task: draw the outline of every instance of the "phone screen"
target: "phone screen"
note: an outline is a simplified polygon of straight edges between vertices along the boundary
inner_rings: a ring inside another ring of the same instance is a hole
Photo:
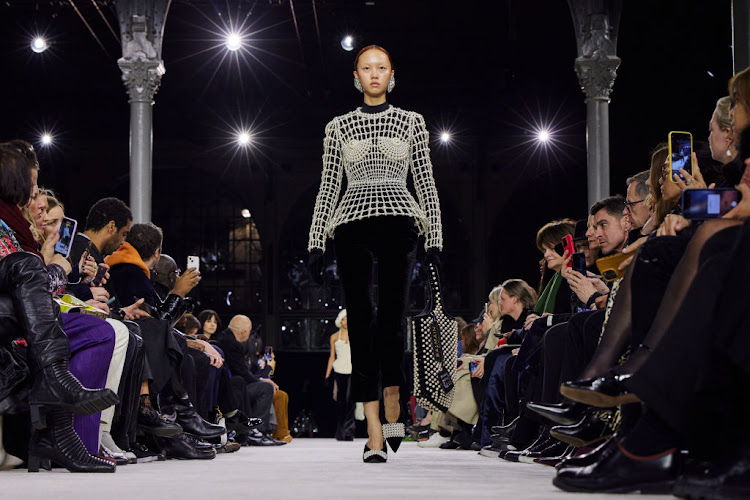
[[[721,217],[728,212],[738,204],[741,198],[739,191],[731,189],[687,189],[683,191],[681,203],[684,217],[693,220],[703,220]]]
[[[672,179],[674,181],[681,178],[680,169],[683,169],[692,175],[692,161],[691,157],[692,149],[692,135],[686,132],[670,132],[669,136],[670,152],[670,160]]]
[[[77,226],[77,221],[67,217],[63,217],[60,227],[59,232],[60,237],[54,248],[55,252],[61,254],[67,258],[69,255],[73,238],[75,234]]]

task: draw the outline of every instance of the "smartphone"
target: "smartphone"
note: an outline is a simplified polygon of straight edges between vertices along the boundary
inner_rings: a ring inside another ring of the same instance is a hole
[[[597,267],[605,281],[614,281],[624,276],[625,272],[618,269],[619,266],[623,261],[632,256],[631,254],[617,253],[612,255],[598,259],[596,262]]]
[[[693,147],[692,136],[689,132],[673,131],[669,133],[668,143],[669,145],[669,154],[668,159],[671,172],[670,181],[675,182],[682,177],[679,170],[683,169],[692,175],[692,155]]]
[[[571,256],[576,252],[574,243],[572,235],[566,235],[562,238],[562,242],[563,252],[567,251],[569,256]],[[572,267],[572,260],[568,263],[568,267]],[[560,254],[561,256],[564,254]]]
[[[104,278],[107,271],[107,269],[101,265],[98,265],[96,274],[91,283],[92,283],[93,286],[100,286]]]
[[[572,269],[586,276],[587,276],[587,268],[586,263],[585,254],[581,252],[577,252],[572,255],[571,261]]]
[[[198,256],[188,256],[187,259],[187,265],[186,269],[194,268],[195,270],[199,272],[200,260]]]
[[[266,346],[265,349],[265,359],[268,361],[272,361],[273,348],[270,346]]]
[[[63,217],[60,227],[59,232],[60,237],[54,248],[55,252],[62,255],[67,258],[69,256],[73,240],[77,227],[77,221],[68,217]]]
[[[721,188],[717,189],[687,189],[682,192],[680,204],[683,210],[683,215],[686,219],[695,220],[704,220],[722,217],[724,215],[737,205],[741,199],[741,193],[735,189],[731,188]]]
[[[475,371],[478,365],[478,363],[474,362],[470,362],[469,365],[470,372],[472,375]]]

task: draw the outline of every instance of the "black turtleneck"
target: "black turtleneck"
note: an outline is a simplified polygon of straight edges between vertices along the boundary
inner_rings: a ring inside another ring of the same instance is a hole
[[[381,112],[386,110],[391,106],[387,102],[374,106],[363,104],[360,110],[364,113],[372,114]]]

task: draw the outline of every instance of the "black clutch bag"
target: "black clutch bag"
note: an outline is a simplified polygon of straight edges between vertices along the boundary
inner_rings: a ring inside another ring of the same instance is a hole
[[[445,412],[449,409],[453,399],[457,360],[458,334],[458,326],[456,320],[445,312],[443,306],[439,273],[435,265],[431,262],[427,267],[428,283],[427,302],[423,311],[410,319],[414,345],[414,395],[422,408]]]

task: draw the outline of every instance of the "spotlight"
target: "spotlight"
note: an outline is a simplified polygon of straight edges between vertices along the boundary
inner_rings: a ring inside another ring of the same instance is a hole
[[[442,132],[440,136],[440,140],[444,143],[449,143],[451,140],[451,136],[449,132]]]
[[[341,43],[341,47],[345,50],[348,51],[352,51],[354,48],[354,40],[352,36],[346,36],[342,39]]]
[[[251,141],[251,137],[249,133],[245,132],[242,132],[238,134],[237,138],[237,142],[242,146],[248,146]]]
[[[31,43],[31,50],[36,53],[41,53],[45,51],[49,46],[47,42],[44,38],[40,37],[35,37]]]
[[[227,35],[225,44],[228,50],[232,51],[236,51],[240,49],[242,45],[242,40],[241,36],[237,33],[231,33]]]
[[[541,129],[537,134],[537,140],[542,143],[547,143],[550,139],[550,135],[548,131],[544,129]]]
[[[249,209],[242,209],[241,214],[243,218],[250,218],[251,216]]]
[[[52,144],[53,140],[52,136],[48,133],[44,133],[41,137],[41,142],[43,146],[48,146]]]

